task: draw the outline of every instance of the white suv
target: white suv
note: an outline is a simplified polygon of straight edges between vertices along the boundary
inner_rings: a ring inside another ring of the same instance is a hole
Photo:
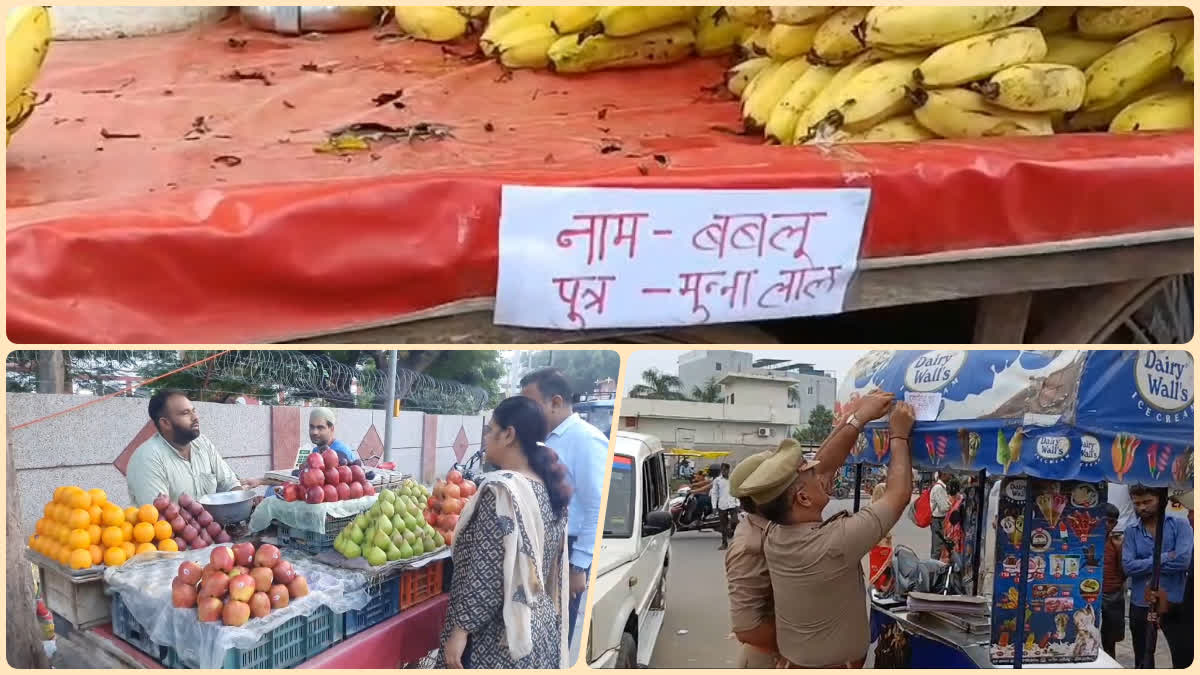
[[[666,584],[673,522],[667,509],[668,483],[663,449],[659,440],[650,436],[618,431],[616,440],[601,547],[596,557],[598,568],[592,593],[591,627],[587,647],[587,659],[590,667],[628,669],[648,665],[665,615]]]

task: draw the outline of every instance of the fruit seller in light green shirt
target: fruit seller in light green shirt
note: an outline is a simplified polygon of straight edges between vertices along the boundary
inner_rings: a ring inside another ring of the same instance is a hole
[[[132,456],[127,469],[127,487],[133,502],[137,504],[150,504],[160,494],[166,494],[173,503],[184,493],[196,498],[215,493],[229,491],[238,487],[249,488],[262,484],[261,480],[247,479],[240,481],[226,461],[221,457],[210,440],[200,434],[199,417],[192,403],[182,391],[168,389],[157,392],[151,397],[148,408],[149,415],[158,432],[155,436],[139,446]]]

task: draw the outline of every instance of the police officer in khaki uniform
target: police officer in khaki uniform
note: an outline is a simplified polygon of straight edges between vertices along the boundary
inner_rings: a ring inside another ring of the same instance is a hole
[[[914,420],[912,408],[903,402],[892,405],[892,394],[874,393],[858,401],[857,409],[829,436],[813,461],[806,461],[799,446],[784,447],[767,459],[741,484],[741,491],[754,501],[758,514],[768,520],[763,547],[773,592],[777,645],[783,666],[790,668],[862,668],[870,643],[866,581],[861,564],[864,557],[892,529],[912,497],[910,435]],[[882,498],[852,516],[844,512],[822,521],[836,471],[844,464],[865,423],[882,417],[892,407],[889,423],[890,478]]]
[[[725,567],[729,599],[732,630],[741,642],[742,649],[738,663],[739,668],[762,669],[776,667],[778,656],[775,640],[775,624],[773,616],[773,600],[770,579],[762,549],[765,532],[768,522],[756,513],[753,502],[741,494],[742,483],[775,451],[767,451],[752,456],[744,460],[733,469],[729,478],[731,494],[741,500],[744,519],[737,525],[725,556]],[[784,445],[796,443],[787,440]]]

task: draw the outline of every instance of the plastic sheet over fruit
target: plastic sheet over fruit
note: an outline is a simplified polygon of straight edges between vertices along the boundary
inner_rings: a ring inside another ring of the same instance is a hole
[[[341,518],[355,516],[368,510],[378,500],[378,494],[357,499],[311,504],[302,501],[288,502],[282,499],[264,499],[255,509],[250,518],[249,525],[251,532],[262,531],[271,525],[272,521],[277,521],[290,527],[320,534],[325,534],[326,517]]]
[[[500,188],[505,184],[710,188],[871,187],[873,196],[860,255],[876,258],[1055,242],[1190,227],[1193,219],[1194,162],[1192,134],[1090,135],[891,145],[773,148],[734,132],[740,123],[738,105],[720,93],[724,62],[698,59],[675,66],[567,77],[531,72],[503,73],[495,64],[462,57],[472,47],[374,39],[369,30],[309,40],[248,31],[231,21],[216,27],[161,37],[57,45],[37,84],[52,96],[8,148],[7,335],[25,343],[143,343],[160,342],[243,343],[292,339],[378,325],[496,293]],[[363,122],[406,128],[360,152],[317,152],[331,130]]]
[[[253,648],[264,635],[295,617],[307,616],[323,605],[338,613],[364,609],[370,600],[361,576],[350,574],[300,558],[284,555],[299,575],[307,578],[309,594],[260,619],[252,619],[241,627],[228,627],[219,622],[199,622],[196,609],[173,608],[171,583],[181,563],[188,560],[204,565],[208,563],[213,546],[202,550],[168,554],[162,553],[136,557],[122,566],[105,570],[105,580],[113,592],[120,593],[122,600],[135,619],[148,630],[150,639],[159,644],[173,647],[186,662],[199,664],[200,668],[221,668],[224,654],[230,648],[245,649]]]

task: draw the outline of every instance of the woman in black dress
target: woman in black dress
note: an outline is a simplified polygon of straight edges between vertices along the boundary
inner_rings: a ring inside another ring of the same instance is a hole
[[[477,494],[460,517],[453,546],[453,577],[438,666],[453,668],[510,669],[556,669],[568,666],[565,612],[569,602],[566,535],[567,507],[571,492],[565,467],[551,449],[540,442],[548,436],[547,421],[537,403],[524,397],[512,397],[499,404],[485,430],[486,461],[500,468],[483,476]]]

